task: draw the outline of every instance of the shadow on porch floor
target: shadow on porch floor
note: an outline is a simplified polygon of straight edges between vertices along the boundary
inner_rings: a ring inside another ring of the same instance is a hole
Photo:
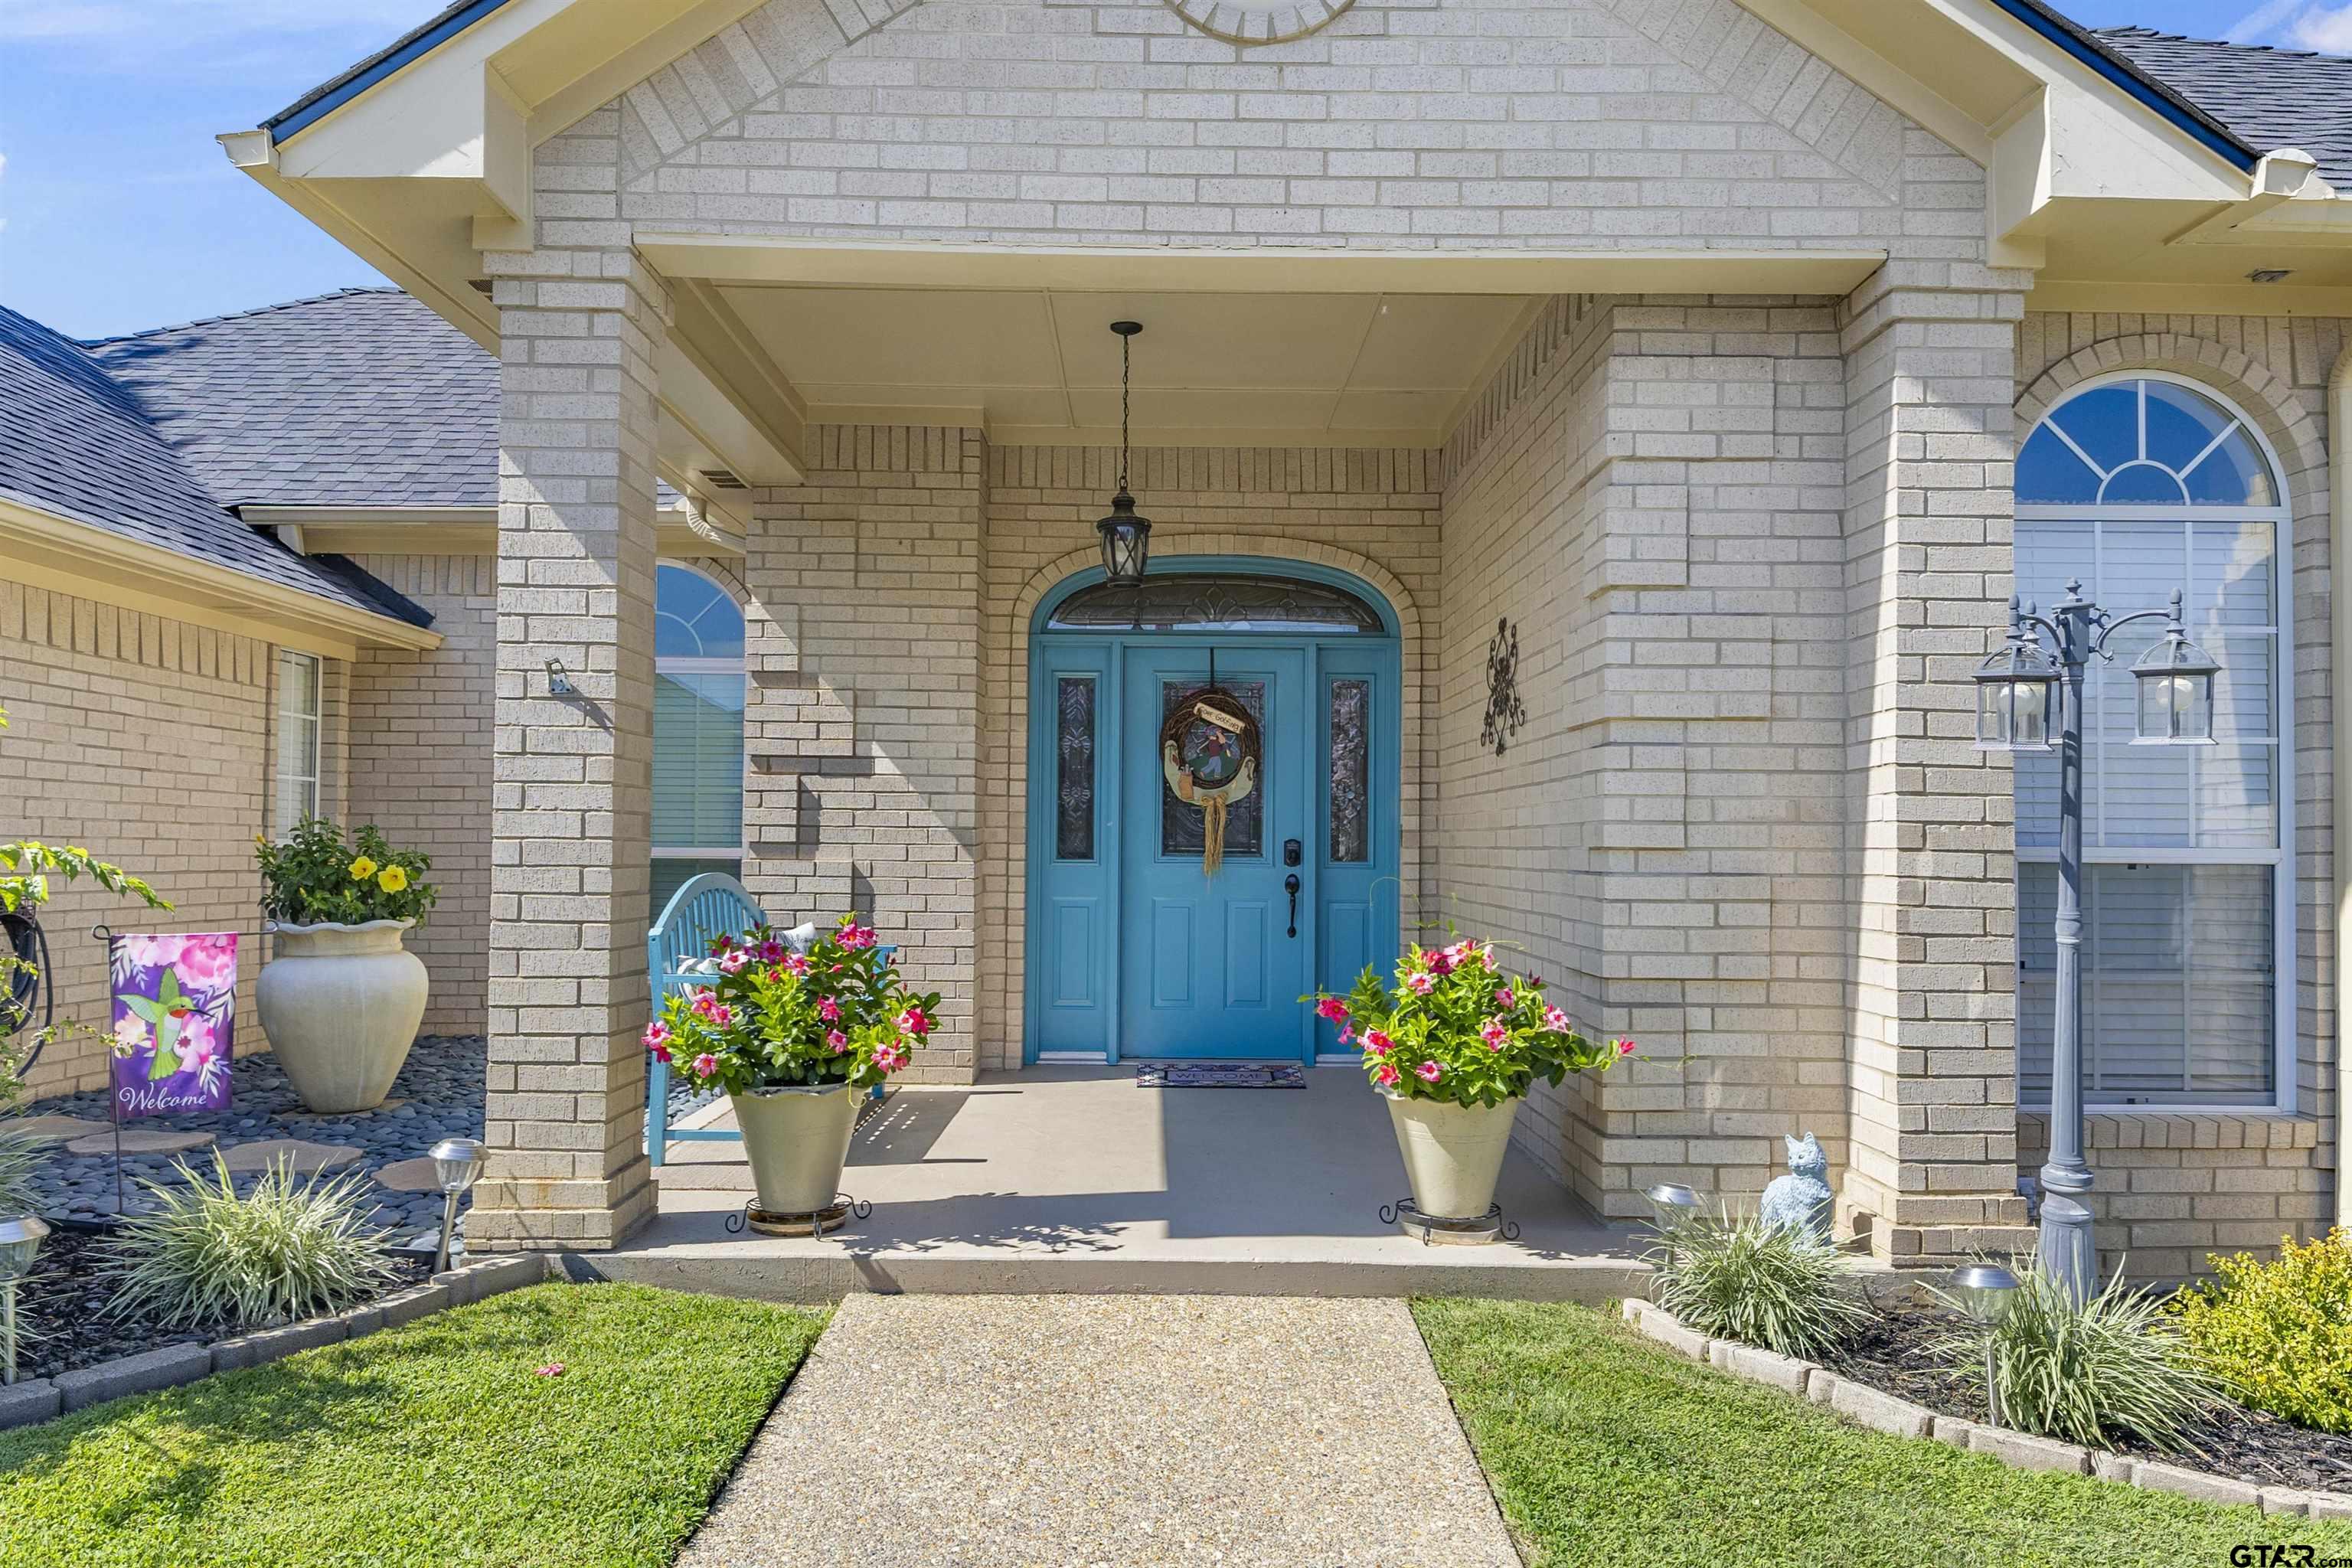
[[[986,1077],[974,1088],[905,1088],[858,1130],[845,1188],[875,1205],[871,1216],[824,1239],[729,1236],[723,1226],[751,1187],[738,1143],[676,1144],[662,1173],[659,1218],[616,1253],[580,1258],[578,1265],[605,1277],[790,1300],[829,1300],[850,1292],[1133,1291],[1354,1296],[1429,1292],[1595,1300],[1622,1294],[1641,1271],[1632,1234],[1605,1226],[1516,1152],[1497,1197],[1521,1231],[1516,1242],[1481,1247],[1427,1247],[1381,1223],[1378,1209],[1407,1193],[1386,1110],[1354,1071],[1335,1068],[1308,1071],[1307,1089],[1138,1089],[1130,1068],[1048,1068]]]

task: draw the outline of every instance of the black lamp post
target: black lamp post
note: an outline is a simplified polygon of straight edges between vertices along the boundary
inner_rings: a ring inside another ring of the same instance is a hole
[[[2081,1302],[2095,1286],[2095,1249],[2091,1214],[2083,1202],[2093,1188],[2093,1174],[2084,1157],[2080,1000],[2083,673],[2091,658],[2113,658],[2105,649],[2116,632],[2135,622],[2165,616],[2166,634],[2132,668],[2139,694],[2136,745],[2211,744],[2213,680],[2221,667],[2186,637],[2180,591],[2173,594],[2168,610],[2142,612],[2116,618],[2084,597],[2076,578],[2046,618],[2013,597],[2005,645],[1978,669],[1978,750],[2015,752],[2049,749],[2053,743],[2050,721],[2054,705],[2060,758],[2060,838],[2049,1159],[2043,1167],[2039,1247],[2042,1269]]]
[[[1121,457],[1118,490],[1112,500],[1112,510],[1097,523],[1108,582],[1131,586],[1141,582],[1148,563],[1150,521],[1136,512],[1134,499],[1129,489],[1130,369],[1131,339],[1142,331],[1141,324],[1131,320],[1112,322],[1109,329],[1121,338],[1122,366]]]

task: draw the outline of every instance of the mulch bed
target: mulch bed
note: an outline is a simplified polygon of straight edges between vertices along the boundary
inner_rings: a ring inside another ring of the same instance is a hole
[[[18,1289],[18,1375],[25,1379],[47,1377],[131,1354],[225,1338],[235,1331],[220,1326],[205,1331],[175,1330],[145,1315],[116,1319],[102,1314],[112,1290],[99,1273],[103,1239],[90,1231],[57,1227],[43,1245],[33,1271]],[[432,1272],[432,1258],[395,1255],[395,1277],[382,1294],[391,1294],[424,1281]]]
[[[2112,1444],[2115,1451],[2132,1458],[2159,1461],[2256,1484],[2352,1493],[2352,1437],[2299,1428],[2260,1412],[2225,1404],[2214,1416],[2189,1431],[2190,1452],[2168,1453],[2126,1437]],[[1989,1414],[1980,1391],[1958,1380],[1928,1357],[1926,1346],[1959,1330],[1959,1321],[1950,1314],[1919,1305],[1887,1307],[1866,1330],[1822,1363],[1838,1374],[1955,1417],[1984,1423]]]

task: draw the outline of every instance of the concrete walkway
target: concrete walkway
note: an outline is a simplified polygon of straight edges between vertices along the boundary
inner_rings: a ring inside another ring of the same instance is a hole
[[[1023,1568],[1220,1564],[1238,1568],[1517,1568],[1519,1560],[1402,1301],[1173,1296],[850,1296],[678,1563],[685,1568]]]

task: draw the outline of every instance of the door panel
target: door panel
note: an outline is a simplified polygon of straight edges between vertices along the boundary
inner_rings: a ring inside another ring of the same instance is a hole
[[[1117,933],[1116,865],[1110,852],[1117,774],[1114,762],[1118,717],[1107,643],[1069,641],[1044,644],[1040,653],[1033,715],[1030,837],[1038,847],[1030,895],[1045,916],[1031,926],[1042,951],[1031,956],[1038,977],[1031,1027],[1036,1051],[1097,1052],[1108,1048],[1112,1031],[1110,998]]]
[[[1309,1046],[1308,1014],[1295,999],[1308,987],[1311,907],[1302,900],[1297,937],[1289,936],[1282,845],[1309,838],[1314,800],[1307,761],[1305,649],[1245,641],[1216,647],[1215,683],[1253,710],[1262,736],[1256,788],[1230,809],[1223,865],[1213,879],[1202,870],[1203,813],[1176,798],[1166,784],[1160,752],[1160,728],[1173,700],[1210,681],[1210,649],[1197,641],[1129,646],[1122,656],[1121,816],[1133,826],[1120,847],[1123,970],[1119,1050],[1137,1057],[1298,1058]]]
[[[1313,989],[1345,994],[1368,964],[1386,968],[1398,951],[1401,771],[1401,698],[1394,653],[1386,649],[1326,644],[1318,648],[1312,703],[1313,765],[1321,786],[1312,888],[1319,934]],[[1347,1053],[1337,1042],[1337,1026],[1317,1018],[1312,1024],[1318,1051]]]

